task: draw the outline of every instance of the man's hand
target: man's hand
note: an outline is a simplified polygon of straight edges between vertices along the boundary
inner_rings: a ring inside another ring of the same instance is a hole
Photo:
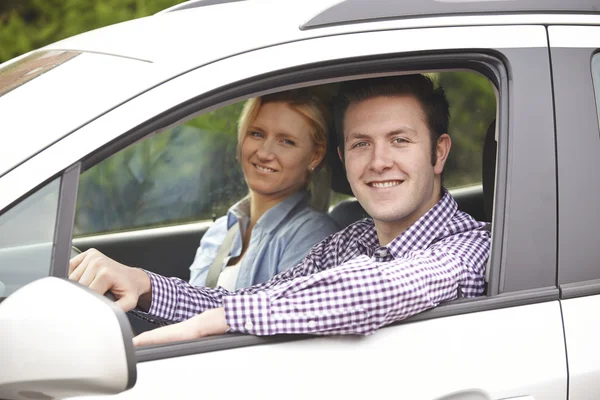
[[[179,341],[189,340],[226,333],[229,328],[226,321],[223,307],[208,310],[194,317],[182,322],[148,331],[134,337],[133,342],[135,346],[143,346],[161,344]]]
[[[151,300],[151,288],[150,279],[146,273],[142,270],[121,264],[107,257],[95,249],[90,249],[70,259],[69,268],[69,279],[78,282],[87,287],[100,294],[105,294],[107,291],[111,291],[117,299],[116,303],[122,310],[126,312],[135,308],[140,301],[140,306],[148,308]]]

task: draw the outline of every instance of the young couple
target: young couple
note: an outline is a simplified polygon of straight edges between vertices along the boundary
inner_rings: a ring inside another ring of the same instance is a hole
[[[452,142],[447,132],[449,118],[448,103],[441,88],[436,89],[430,79],[422,75],[408,75],[346,82],[341,88],[335,103],[335,123],[340,145],[338,149],[353,193],[371,218],[361,220],[326,238],[314,246],[300,262],[266,282],[232,292],[222,287],[196,287],[176,278],[166,278],[141,269],[128,267],[91,252],[83,253],[70,261],[70,277],[100,293],[113,291],[121,308],[153,320],[177,323],[146,332],[133,339],[137,346],[192,339],[231,331],[262,335],[300,333],[323,334],[370,334],[380,327],[423,311],[458,296],[473,297],[483,293],[485,265],[489,254],[490,238],[484,226],[456,208],[457,204],[441,183],[441,177]]]

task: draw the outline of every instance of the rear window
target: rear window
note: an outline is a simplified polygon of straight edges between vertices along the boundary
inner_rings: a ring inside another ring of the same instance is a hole
[[[12,63],[0,69],[0,97],[12,90],[75,57],[81,52],[67,51],[42,51],[30,55],[14,63]]]

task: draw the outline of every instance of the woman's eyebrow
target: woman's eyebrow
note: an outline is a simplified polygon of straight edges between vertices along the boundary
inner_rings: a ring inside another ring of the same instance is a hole
[[[289,138],[298,139],[300,136],[296,134],[288,132],[278,132],[277,135],[278,137],[282,137]]]
[[[248,130],[255,130],[263,132],[265,132],[265,130],[258,125],[252,124],[251,123],[248,127]]]

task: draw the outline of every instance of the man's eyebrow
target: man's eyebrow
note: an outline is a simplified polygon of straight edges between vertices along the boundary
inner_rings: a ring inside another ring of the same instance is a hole
[[[400,134],[404,134],[415,135],[417,134],[417,131],[407,126],[403,126],[403,127],[394,130],[387,133],[386,136],[388,136],[388,137]]]
[[[400,134],[416,135],[417,131],[407,126],[404,126],[397,129],[391,131],[386,134],[386,138]],[[346,142],[350,140],[361,139],[367,139],[371,137],[371,135],[366,134],[358,132],[352,132],[346,136],[345,141]]]
[[[348,142],[349,140],[360,139],[367,139],[371,136],[363,133],[356,132],[352,132],[345,137],[345,142]]]

